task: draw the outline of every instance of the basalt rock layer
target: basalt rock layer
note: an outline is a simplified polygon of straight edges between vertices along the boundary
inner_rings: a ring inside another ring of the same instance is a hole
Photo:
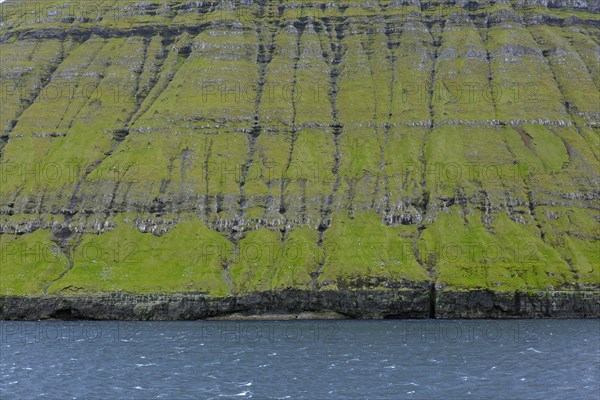
[[[0,318],[70,317],[73,308],[88,318],[201,318],[236,312],[292,312],[330,310],[357,317],[430,316],[442,317],[597,316],[600,281],[600,106],[600,5],[596,0],[426,1],[275,1],[105,0],[97,2],[8,0],[0,5],[1,106],[0,125]],[[169,315],[169,300],[143,312],[124,306],[115,311],[101,305],[105,296],[145,296],[160,293],[172,299],[201,296]]]
[[[68,320],[86,319],[99,320],[161,320],[242,319],[329,319],[352,318],[371,319],[434,318],[597,318],[600,314],[600,296],[597,291],[516,293],[502,293],[489,290],[455,291],[444,291],[432,296],[426,287],[414,287],[396,291],[350,290],[305,291],[288,289],[275,292],[257,292],[241,296],[217,297],[196,293],[179,293],[138,295],[121,293],[95,294],[80,296],[49,295],[36,297],[12,296],[0,298],[0,319],[27,320],[59,319]]]

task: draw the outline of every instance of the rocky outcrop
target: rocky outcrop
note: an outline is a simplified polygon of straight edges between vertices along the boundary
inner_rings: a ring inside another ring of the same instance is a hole
[[[552,8],[564,8],[581,9],[586,10],[592,12],[597,12],[600,8],[600,2],[597,0],[516,0],[515,2],[517,5],[524,6],[534,5]]]
[[[16,297],[1,297],[0,319],[18,319],[29,320],[55,318],[60,319],[105,319],[128,320],[190,320],[203,319],[237,313],[243,313],[255,315],[277,313],[299,313],[305,311],[320,311],[329,310],[355,318],[383,318],[388,317],[427,318],[430,312],[429,293],[427,288],[396,291],[326,291],[318,292],[291,290],[250,294],[238,297],[214,298],[200,294],[167,294],[133,295],[121,294],[78,296]]]
[[[70,296],[18,297],[0,296],[0,319],[15,320],[62,319],[121,320],[195,320],[213,318],[261,318],[273,319],[273,315],[284,315],[308,313],[304,318],[317,318],[321,315],[344,315],[350,318],[375,319],[409,318],[600,318],[600,291],[551,291],[532,293],[501,293],[489,291],[431,291],[430,287],[426,287],[398,290],[368,290],[308,291],[291,290],[257,293],[236,297],[214,298],[201,294],[165,294],[133,295],[120,293],[103,295]]]
[[[508,293],[474,290],[476,291],[443,291],[438,293],[436,299],[436,318],[596,318],[600,317],[600,291],[596,290],[584,291],[550,291],[527,293],[516,292]]]

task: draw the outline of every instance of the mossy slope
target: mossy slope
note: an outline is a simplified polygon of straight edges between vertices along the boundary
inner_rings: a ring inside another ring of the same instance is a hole
[[[134,2],[105,0],[86,10],[79,3],[60,8],[39,8],[39,2],[10,0],[3,4],[0,47],[2,84],[0,234],[1,246],[0,295],[84,294],[122,291],[131,293],[200,292],[219,297],[285,289],[326,290],[369,289],[398,290],[431,281],[442,289],[489,289],[500,292],[598,288],[600,284],[599,107],[600,70],[598,64],[600,34],[598,10],[584,2],[552,8],[520,1],[466,3],[375,1],[310,2],[262,1],[204,3],[179,0]]]

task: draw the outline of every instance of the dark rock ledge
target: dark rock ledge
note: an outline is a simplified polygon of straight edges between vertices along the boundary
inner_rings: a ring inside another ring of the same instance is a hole
[[[290,290],[249,294],[237,297],[214,298],[201,294],[161,294],[135,295],[120,293],[89,295],[32,297],[0,296],[0,319],[13,320],[62,319],[117,320],[193,320],[217,318],[248,319],[295,319],[344,317],[366,319],[412,318],[600,318],[600,291],[544,291],[529,293],[501,293],[484,290],[472,291],[432,291],[428,285],[418,288],[391,290],[361,290],[315,291]]]

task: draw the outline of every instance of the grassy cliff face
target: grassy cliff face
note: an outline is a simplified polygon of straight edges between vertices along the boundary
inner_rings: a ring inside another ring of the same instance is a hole
[[[290,288],[311,290],[384,289],[402,290],[415,283],[434,282],[439,290],[490,289],[503,292],[599,288],[600,283],[599,100],[600,19],[595,1],[420,2],[416,1],[260,1],[202,2],[183,0],[52,2],[10,0],[1,5],[0,46],[2,79],[0,234],[1,246],[0,295],[81,294],[103,292],[203,292],[216,297]]]

